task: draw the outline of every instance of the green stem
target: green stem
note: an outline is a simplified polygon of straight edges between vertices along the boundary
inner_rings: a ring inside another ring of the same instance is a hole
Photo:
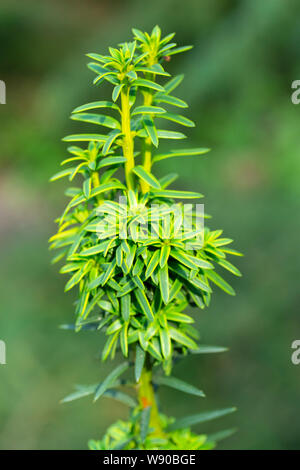
[[[131,132],[130,117],[129,90],[129,87],[123,87],[121,94],[121,121],[123,137],[123,154],[126,159],[125,166],[125,176],[128,189],[134,189],[134,176],[132,170],[134,167],[134,145],[132,136]]]
[[[96,188],[100,185],[100,181],[98,172],[96,171],[95,170],[92,174],[92,180],[94,188]]]
[[[152,142],[149,136],[144,140],[143,151],[143,166],[147,172],[151,173],[152,161]],[[144,94],[144,106],[151,106],[153,102],[153,96],[151,92],[147,91]],[[148,192],[150,188],[149,184],[142,180],[141,181],[141,187],[144,194]],[[155,76],[151,74],[146,74],[145,78],[146,78],[155,82]],[[147,66],[151,67],[154,63],[151,59]]]
[[[142,164],[146,171],[151,172],[152,162],[152,142],[150,137],[148,137],[144,139],[143,147]],[[144,106],[151,106],[153,101],[153,97],[152,93],[148,92],[144,92]],[[140,183],[142,191],[144,194],[148,192],[150,188],[150,186],[145,181],[141,180]],[[154,82],[156,80],[150,76],[150,80],[151,78]],[[146,78],[149,78],[147,75]]]
[[[92,183],[94,188],[98,188],[96,187],[100,186],[100,182],[99,175],[97,171],[94,171],[92,174]],[[100,204],[102,201],[103,200],[101,195],[98,195],[96,198],[98,203]]]
[[[150,363],[148,355],[146,358],[145,365],[142,371],[141,377],[138,383],[138,397],[140,405],[143,409],[151,405],[151,410],[149,427],[153,428],[152,435],[163,437],[164,435],[161,424],[160,420],[159,413],[152,382],[152,366]]]
[[[142,162],[144,167],[146,171],[151,172],[152,162],[152,144],[151,140],[148,136],[144,141],[143,148],[143,158]],[[150,188],[149,184],[147,183],[143,180],[140,181],[142,191],[144,194],[148,192]]]

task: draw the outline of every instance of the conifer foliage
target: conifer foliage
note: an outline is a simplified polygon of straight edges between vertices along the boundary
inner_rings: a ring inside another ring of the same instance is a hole
[[[191,307],[197,312],[209,305],[213,288],[217,286],[230,295],[234,295],[234,289],[222,278],[222,270],[226,270],[239,277],[240,271],[226,259],[229,255],[241,255],[229,246],[233,240],[223,237],[222,230],[210,231],[204,224],[205,214],[194,210],[197,205],[190,202],[202,197],[201,193],[169,189],[177,177],[173,172],[162,177],[155,171],[156,163],[162,160],[183,157],[191,165],[191,159],[207,153],[210,149],[180,147],[164,152],[157,150],[162,139],[176,141],[186,138],[181,128],[194,126],[193,122],[181,113],[189,106],[173,93],[183,79],[183,75],[171,77],[166,69],[170,58],[174,55],[189,50],[191,46],[179,47],[173,41],[174,33],[163,37],[157,25],[149,34],[133,28],[133,41],[120,44],[118,48],[109,48],[109,55],[90,53],[88,67],[95,74],[94,85],[99,86],[107,81],[112,89],[110,101],[96,101],[78,107],[73,111],[70,119],[90,124],[92,133],[70,135],[62,139],[69,144],[69,156],[62,163],[64,169],[51,178],[55,180],[65,177],[73,184],[66,191],[69,202],[58,221],[58,231],[50,240],[52,249],[59,250],[54,262],[65,260],[60,272],[69,276],[64,290],[78,289],[74,324],[64,326],[78,331],[92,329],[106,337],[101,360],[123,358],[99,384],[78,386],[74,392],[62,401],[67,402],[89,395],[96,401],[103,397],[120,401],[130,408],[129,421],[119,421],[110,427],[102,440],[89,442],[90,449],[208,449],[214,447],[217,440],[229,436],[231,429],[212,436],[198,435],[191,431],[191,426],[217,418],[232,412],[234,408],[202,412],[179,419],[170,418],[162,414],[158,406],[156,396],[160,386],[170,387],[201,398],[205,395],[197,386],[191,385],[172,375],[173,363],[187,355],[222,352],[225,348],[200,345]],[[180,125],[180,131],[172,129]]]

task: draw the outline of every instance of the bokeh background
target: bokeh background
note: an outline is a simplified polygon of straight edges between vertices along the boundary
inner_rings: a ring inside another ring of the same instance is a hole
[[[299,312],[299,168],[300,107],[291,104],[291,82],[300,78],[300,21],[298,0],[263,0],[153,0],[149,2],[137,0],[0,0],[0,78],[7,84],[7,105],[0,105],[0,215],[1,219],[0,310],[0,336],[7,344],[7,366],[0,366],[0,449],[85,449],[88,438],[100,438],[107,425],[120,417],[127,418],[127,408],[105,399],[94,404],[88,398],[66,405],[59,405],[59,400],[71,391],[74,383],[93,383],[105,376],[112,364],[102,364],[99,358],[103,337],[95,332],[76,334],[58,329],[59,324],[72,321],[74,294],[63,294],[65,279],[51,263],[46,241],[55,230],[54,218],[60,214],[66,201],[63,195],[64,183],[47,184],[49,177],[57,171],[66,149],[60,138],[79,127],[67,119],[73,108],[90,100],[102,99],[105,93],[91,85],[92,74],[86,67],[86,52],[103,52],[109,46],[130,38],[132,25],[146,31],[158,23],[165,33],[176,31],[179,44],[195,44],[193,51],[173,58],[169,65],[172,73],[185,73],[186,77],[177,94],[190,103],[189,117],[197,122],[197,127],[188,131],[191,146],[209,146],[214,150],[207,156],[173,160],[171,169],[182,175],[176,187],[205,193],[206,211],[213,215],[211,228],[224,228],[225,234],[235,239],[235,247],[246,254],[238,262],[244,278],[231,280],[238,295],[234,298],[216,290],[210,308],[198,315],[203,344],[218,344],[231,348],[227,354],[191,357],[177,367],[174,373],[205,389],[208,398],[203,400],[162,388],[161,399],[165,412],[178,416],[207,409],[237,405],[238,413],[196,430],[209,431],[236,426],[239,432],[219,446],[226,449],[300,449],[300,367],[291,364],[291,342],[300,337]],[[157,167],[160,174],[170,169],[170,161]]]

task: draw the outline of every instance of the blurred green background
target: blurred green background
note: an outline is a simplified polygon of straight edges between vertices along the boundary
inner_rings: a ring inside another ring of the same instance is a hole
[[[47,184],[49,177],[57,170],[66,150],[61,137],[80,128],[67,118],[74,107],[104,96],[106,92],[91,85],[92,74],[86,67],[86,52],[104,52],[108,46],[130,38],[132,26],[146,30],[159,23],[165,33],[176,31],[178,44],[196,44],[192,51],[173,58],[169,65],[172,73],[185,73],[186,77],[177,94],[191,104],[188,116],[197,122],[197,128],[188,131],[191,146],[210,146],[214,151],[202,158],[177,159],[171,162],[172,170],[182,174],[176,187],[205,193],[206,211],[213,215],[210,228],[224,228],[225,235],[236,239],[235,248],[246,254],[237,261],[244,278],[230,280],[238,294],[234,298],[216,290],[210,309],[198,314],[203,343],[229,346],[227,354],[191,357],[178,365],[173,373],[205,389],[208,399],[189,398],[179,392],[161,389],[161,401],[165,412],[178,416],[208,409],[236,405],[239,409],[236,414],[198,430],[208,432],[236,425],[238,433],[219,446],[226,449],[300,449],[300,368],[291,364],[291,342],[300,337],[299,312],[299,170],[299,138],[300,108],[291,103],[291,82],[300,78],[300,21],[298,0],[263,0],[153,0],[149,2],[134,0],[47,0],[0,0],[0,78],[7,84],[7,105],[0,105],[0,145],[1,165],[0,182],[1,252],[0,285],[1,296],[0,337],[7,345],[7,365],[0,367],[0,449],[85,449],[88,438],[100,438],[107,425],[120,417],[127,418],[127,408],[105,399],[94,404],[88,399],[59,406],[59,400],[70,392],[74,383],[93,383],[105,376],[112,364],[101,364],[99,357],[103,338],[101,334],[88,332],[77,335],[57,328],[59,324],[72,321],[74,294],[63,294],[65,279],[51,263],[46,240],[55,231],[54,218],[60,214],[66,201],[63,195],[64,183]],[[170,162],[157,167],[160,175],[170,169]]]

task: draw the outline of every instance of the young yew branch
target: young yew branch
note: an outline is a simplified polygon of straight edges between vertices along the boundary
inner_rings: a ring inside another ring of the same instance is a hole
[[[53,180],[65,177],[75,181],[65,194],[71,199],[59,220],[59,230],[51,239],[51,248],[60,249],[55,262],[65,258],[61,272],[70,275],[65,290],[76,288],[78,292],[73,330],[94,329],[106,335],[101,360],[114,359],[117,353],[126,360],[113,367],[108,376],[96,385],[81,385],[63,401],[70,401],[89,395],[94,395],[94,402],[104,396],[120,401],[130,407],[129,420],[119,420],[109,428],[102,440],[90,442],[90,448],[97,450],[128,449],[200,450],[214,447],[216,439],[194,433],[190,426],[231,413],[233,408],[200,413],[177,420],[161,414],[156,401],[156,387],[167,386],[200,398],[205,396],[203,391],[170,374],[175,361],[191,353],[221,352],[225,349],[200,345],[197,340],[198,334],[193,325],[195,319],[185,312],[187,307],[202,309],[209,305],[214,284],[232,296],[235,292],[217,270],[225,269],[238,276],[240,271],[227,260],[228,255],[241,255],[227,246],[233,241],[222,236],[222,230],[199,229],[199,214],[192,208],[187,211],[184,203],[179,200],[202,198],[201,193],[168,189],[175,179],[172,173],[162,177],[153,173],[152,162],[183,156],[188,159],[209,152],[207,148],[179,148],[152,155],[153,146],[158,147],[161,139],[185,139],[185,134],[157,125],[157,117],[185,127],[194,127],[194,123],[179,111],[189,105],[172,93],[183,80],[183,74],[173,78],[164,67],[173,55],[188,50],[191,46],[179,47],[172,41],[174,34],[162,37],[160,28],[156,25],[150,34],[133,29],[133,41],[120,44],[120,48],[109,48],[109,55],[87,54],[93,61],[88,66],[97,76],[93,83],[101,84],[104,80],[113,86],[111,100],[88,103],[74,109],[71,119],[102,127],[101,131],[67,136],[64,140],[72,144],[67,148],[71,155],[61,163],[71,165],[54,175]],[[121,377],[125,373],[134,372],[137,401],[119,387],[124,384],[132,384],[132,380]],[[135,356],[134,364],[127,359],[134,350]],[[167,375],[156,373],[159,368]]]

